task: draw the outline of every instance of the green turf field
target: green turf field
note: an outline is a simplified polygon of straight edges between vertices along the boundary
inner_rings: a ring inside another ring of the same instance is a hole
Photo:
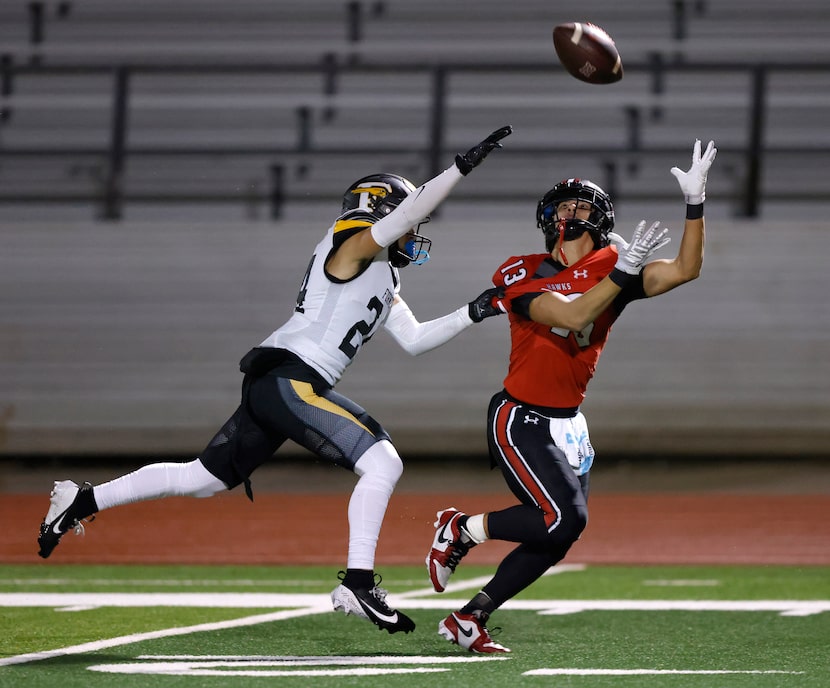
[[[336,583],[334,567],[289,567],[76,566],[50,565],[0,566],[0,687],[42,688],[255,686],[330,687],[512,686],[694,688],[825,688],[830,685],[830,569],[819,567],[559,567],[492,616],[490,627],[495,639],[514,650],[510,655],[476,656],[446,642],[435,633],[437,622],[468,599],[493,570],[474,566],[461,569],[443,595],[432,593],[422,567],[398,567],[382,570],[393,605],[406,609],[418,625],[415,633],[390,635],[359,619],[331,612],[328,594]]]

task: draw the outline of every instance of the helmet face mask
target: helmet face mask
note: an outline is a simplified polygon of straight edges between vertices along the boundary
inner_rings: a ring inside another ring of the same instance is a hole
[[[342,206],[343,213],[355,210],[363,210],[379,220],[388,215],[416,188],[414,184],[405,178],[394,174],[380,173],[363,177],[352,184],[344,194]],[[432,243],[431,239],[419,233],[420,226],[430,220],[426,218],[408,235],[404,247],[400,248],[399,241],[393,242],[388,248],[388,260],[395,267],[400,268],[412,263],[420,265],[429,260],[429,252]]]
[[[393,267],[401,268],[411,263],[417,265],[421,265],[428,261],[430,257],[429,252],[432,245],[432,239],[420,234],[420,226],[429,222],[428,217],[411,232],[404,236],[406,240],[402,249],[400,246],[400,239],[389,246],[388,251],[388,258]]]
[[[613,205],[609,195],[597,185],[587,180],[575,179],[568,179],[560,182],[544,195],[537,205],[537,226],[541,228],[545,237],[547,250],[551,251],[562,236],[563,242],[579,238],[587,231],[593,239],[595,250],[609,245],[608,235],[613,229],[615,219]],[[590,205],[590,213],[586,219],[571,216],[559,217],[558,206],[564,201],[575,201],[578,208],[581,201]]]

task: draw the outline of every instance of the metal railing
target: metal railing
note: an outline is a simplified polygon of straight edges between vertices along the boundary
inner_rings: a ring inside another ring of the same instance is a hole
[[[0,61],[0,163],[8,167],[16,159],[55,156],[69,160],[85,155],[95,155],[106,161],[99,191],[76,199],[101,205],[103,218],[120,219],[125,204],[139,200],[124,185],[124,172],[129,160],[137,156],[155,156],[166,159],[200,155],[273,156],[267,200],[272,204],[272,215],[278,218],[285,196],[279,158],[301,154],[309,159],[350,152],[348,147],[319,146],[314,143],[313,122],[307,107],[296,107],[296,138],[292,144],[243,146],[199,145],[162,148],[129,144],[132,80],[139,75],[158,74],[186,76],[191,74],[240,75],[273,74],[300,74],[321,79],[323,94],[336,103],[342,77],[351,74],[375,74],[382,70],[401,75],[428,75],[431,87],[427,97],[429,142],[426,148],[404,144],[377,148],[377,152],[419,155],[429,176],[440,171],[448,153],[445,146],[450,92],[449,77],[466,73],[551,73],[551,64],[407,64],[395,65],[339,64],[332,54],[317,64],[277,64],[263,63],[227,65],[220,64],[176,65],[125,64],[109,67],[98,65],[14,65],[10,60]],[[13,122],[15,84],[31,75],[58,75],[70,79],[77,76],[102,75],[111,76],[109,142],[105,147],[21,147],[7,141]],[[651,94],[658,99],[666,94],[666,84],[676,73],[691,72],[714,75],[741,74],[749,76],[745,116],[746,140],[731,152],[740,162],[743,172],[736,199],[740,216],[758,217],[762,200],[762,178],[766,158],[771,151],[766,139],[769,76],[776,73],[830,73],[830,64],[806,63],[699,63],[667,62],[657,53],[649,61],[626,65],[626,75],[641,74],[647,77]],[[578,146],[578,152],[605,156],[624,155],[644,160],[651,156],[671,152],[665,147],[644,145],[642,138],[643,123],[639,111],[630,107],[627,113],[625,144],[617,146]],[[828,148],[813,144],[777,146],[778,153],[807,156],[830,155]],[[40,202],[61,196],[55,189],[43,188],[29,198]],[[547,148],[534,145],[533,152],[542,154],[567,150],[567,146],[558,145]],[[174,188],[165,196],[156,196],[155,201],[177,201],[184,197]],[[0,191],[0,202],[24,202],[28,199]],[[517,155],[531,152],[512,145],[504,155]],[[204,200],[216,200],[215,195],[205,195]],[[186,197],[198,200],[191,190]]]

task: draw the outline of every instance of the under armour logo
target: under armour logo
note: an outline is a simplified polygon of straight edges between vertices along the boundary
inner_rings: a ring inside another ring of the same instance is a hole
[[[535,425],[538,425],[539,420],[538,416],[525,415],[524,419],[524,423],[526,424],[531,423]]]
[[[588,279],[588,271],[589,270],[586,269],[582,270],[574,270],[573,273],[574,279],[584,278]]]

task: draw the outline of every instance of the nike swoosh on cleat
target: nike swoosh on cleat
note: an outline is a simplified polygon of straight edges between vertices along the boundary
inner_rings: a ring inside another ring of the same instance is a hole
[[[448,539],[444,537],[447,528],[450,524],[450,520],[447,523],[443,525],[438,534],[438,543],[441,544],[447,543],[452,541],[452,538]]]
[[[365,604],[358,598],[358,601],[365,611],[369,614],[373,616],[389,623],[397,623],[399,619],[398,618],[398,613],[394,612],[391,616],[384,614],[376,610]]]
[[[458,628],[460,633],[466,637],[471,638],[473,633],[473,629],[471,628],[467,629],[462,625],[459,623],[457,623]]]
[[[57,535],[61,535],[62,531],[59,529],[61,524],[65,518],[67,512],[65,512],[52,524],[52,532]]]

